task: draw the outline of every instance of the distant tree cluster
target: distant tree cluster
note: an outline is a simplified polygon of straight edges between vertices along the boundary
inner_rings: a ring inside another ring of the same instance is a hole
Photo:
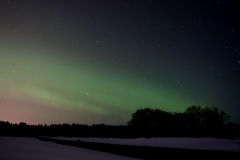
[[[90,137],[113,138],[126,138],[149,137],[208,137],[229,138],[240,137],[240,125],[230,122],[230,116],[216,107],[209,107],[207,106],[203,108],[200,106],[190,106],[182,113],[172,113],[164,111],[157,109],[149,109],[151,108],[139,109],[133,113],[130,121],[125,125],[113,126],[115,125],[96,124],[89,126],[90,125],[72,124],[63,124],[41,125],[43,124],[35,125],[28,125],[22,121],[18,124],[13,124],[8,122],[0,121],[0,136],[50,136],[57,137],[55,136],[76,137]]]
[[[133,127],[136,127],[136,130],[142,130],[143,135],[148,136],[178,136],[201,137],[225,137],[233,135],[233,132],[237,127],[239,131],[239,125],[230,122],[230,116],[223,111],[214,106],[212,107],[207,106],[203,108],[200,106],[194,106],[196,105],[188,107],[183,113],[172,113],[164,111],[157,109],[149,109],[151,108],[140,109],[133,113],[131,120],[127,124]]]

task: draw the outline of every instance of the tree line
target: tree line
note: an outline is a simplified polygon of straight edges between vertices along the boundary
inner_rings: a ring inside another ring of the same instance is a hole
[[[126,138],[149,137],[207,137],[230,138],[240,137],[240,125],[230,122],[230,116],[225,113],[224,111],[220,110],[216,107],[209,107],[207,106],[203,108],[200,106],[189,106],[183,113],[179,113],[175,112],[174,113],[168,112],[158,109],[144,108],[143,110],[142,108],[133,113],[131,118],[126,125],[115,125],[95,124],[91,125],[73,124],[61,124],[41,125],[43,124],[35,125],[29,125],[21,121],[19,124],[13,124],[8,122],[0,121],[0,136],[50,136],[57,137],[55,136],[76,137],[90,137],[113,138]]]
[[[15,124],[3,121],[0,121],[0,136],[23,136],[32,137],[45,136],[56,137],[60,136],[67,137],[96,137],[107,138],[126,137],[121,133],[126,132],[127,134],[127,126],[125,125],[114,125],[96,124],[90,125],[74,124],[76,123],[70,124],[56,124],[46,125],[48,124],[42,125],[43,124],[35,125],[29,125],[23,122],[18,123],[20,124],[15,123]]]
[[[189,107],[182,113],[178,113],[176,112],[172,113],[156,109],[147,108],[143,109],[139,109],[133,114],[131,120],[127,124],[138,129],[142,129],[143,135],[148,136],[177,136],[200,137],[227,137],[240,136],[239,131],[239,125],[234,123],[230,122],[230,115],[228,115],[223,111],[214,106],[212,107],[207,106],[203,108],[199,106],[194,105]]]

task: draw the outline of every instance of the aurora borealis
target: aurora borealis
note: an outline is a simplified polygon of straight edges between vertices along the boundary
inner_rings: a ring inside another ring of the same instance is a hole
[[[240,105],[240,80],[239,31],[237,1],[214,1],[210,2],[192,1],[135,1],[119,0],[113,1],[109,0],[103,1],[92,0],[86,1],[81,0],[41,1],[9,1],[1,0],[0,6],[0,120],[7,121],[14,123],[25,122],[29,124],[47,124],[62,123],[97,124],[101,123],[118,125],[126,123],[137,109],[146,107],[155,108],[171,112],[182,112],[190,105],[214,105],[231,115],[231,120],[239,123]]]

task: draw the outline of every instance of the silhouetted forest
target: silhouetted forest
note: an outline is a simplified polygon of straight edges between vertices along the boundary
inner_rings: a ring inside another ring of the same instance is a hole
[[[127,124],[131,126],[137,130],[142,130],[142,135],[147,136],[176,137],[174,136],[181,137],[217,137],[221,138],[226,137],[224,138],[231,137],[240,137],[240,125],[230,122],[230,115],[228,115],[223,111],[214,106],[212,107],[207,106],[203,108],[200,106],[190,106],[182,113],[175,113],[177,112],[172,113],[164,111],[157,109],[149,109],[151,108],[140,109],[133,113],[131,120]]]
[[[13,124],[8,122],[0,121],[0,136],[50,136],[57,137],[55,136],[74,137],[90,137],[113,138],[126,138],[149,137],[208,137],[227,138],[231,138],[240,137],[240,125],[230,122],[230,116],[216,107],[209,107],[207,106],[203,108],[200,106],[189,106],[184,113],[172,113],[156,109],[147,108],[143,109],[139,109],[133,113],[131,118],[126,125],[115,125],[95,124],[91,125],[73,124],[63,124],[41,125],[43,124],[35,125],[29,125],[21,121],[19,124]]]

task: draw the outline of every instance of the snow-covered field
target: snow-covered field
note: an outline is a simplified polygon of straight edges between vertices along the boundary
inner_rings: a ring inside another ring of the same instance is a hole
[[[80,140],[86,142],[108,143],[111,144],[129,145],[144,146],[160,147],[173,148],[195,149],[200,150],[212,150],[225,151],[240,152],[240,147],[239,142],[240,144],[240,139],[233,139],[235,140],[227,139],[207,138],[173,138],[145,138],[129,139],[109,138],[108,139],[104,138],[78,138],[74,137],[70,138],[62,137],[54,138],[54,139],[69,140],[75,140],[73,141]]]
[[[85,160],[137,160],[136,158],[132,158],[113,154],[97,151],[81,148],[70,146],[58,144],[51,142],[42,141],[35,138],[17,137],[1,137],[0,135],[0,159],[3,160],[19,160],[17,159],[26,160],[80,160],[78,159]]]
[[[42,160],[54,159],[63,160],[68,159],[75,160],[73,159],[95,160],[99,160],[103,159],[106,160],[110,159],[119,160],[133,160],[137,158],[132,158],[99,151],[92,150],[65,145],[58,144],[50,141],[42,141],[35,138],[19,137],[0,137],[0,160],[11,160],[20,159],[31,160],[29,159]],[[70,140],[79,140],[87,142],[93,142],[115,144],[125,145],[148,146],[160,147],[175,148],[195,149],[206,150],[214,150],[227,151],[240,152],[240,139],[231,140],[227,139],[205,138],[142,138],[133,139],[103,138],[68,138],[60,137],[53,139]]]

